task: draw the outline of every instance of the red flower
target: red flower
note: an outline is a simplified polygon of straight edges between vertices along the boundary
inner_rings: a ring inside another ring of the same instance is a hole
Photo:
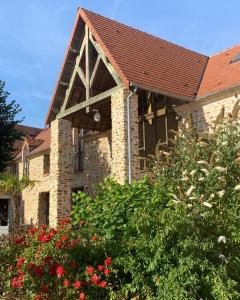
[[[107,257],[104,262],[105,262],[105,265],[111,265],[111,257]]]
[[[42,243],[46,243],[50,241],[51,239],[51,235],[49,234],[47,234],[42,236],[41,235],[40,240]]]
[[[61,242],[57,241],[59,242],[56,242],[55,247],[56,249],[60,249],[61,247]]]
[[[104,273],[105,275],[109,275],[111,272],[112,271],[108,269],[104,269]]]
[[[81,286],[81,282],[80,281],[76,281],[73,285],[75,289],[79,289]]]
[[[24,275],[24,274],[23,270],[20,269],[16,272],[20,275]]]
[[[83,226],[85,223],[84,219],[83,221],[82,219],[79,223],[80,226]]]
[[[42,285],[41,284],[40,289],[42,293],[47,293],[48,291],[48,287],[46,285]]]
[[[22,284],[23,277],[14,277],[11,282],[11,286],[14,288],[22,288],[23,286],[23,282]]]
[[[67,236],[63,235],[62,237],[61,235],[61,241],[64,242],[68,239]]]
[[[53,228],[52,227],[49,231],[49,233],[52,237],[53,236],[58,232]]]
[[[64,288],[65,287],[69,287],[70,283],[69,280],[65,279],[63,283]]]
[[[42,226],[41,224],[41,229],[44,230],[46,229],[46,225],[44,223]]]
[[[44,258],[44,262],[49,265],[51,264],[52,257],[51,256],[47,256]]]
[[[31,235],[35,235],[33,234],[39,230],[35,227],[31,228],[28,230],[28,233]]]
[[[91,240],[94,241],[98,240],[97,239],[97,236],[95,235],[93,236],[92,236]]]
[[[69,223],[71,222],[70,218],[67,217],[65,218],[60,221],[60,225],[70,224]]]
[[[91,277],[91,281],[96,285],[98,284],[99,280],[99,276],[95,274]]]
[[[107,282],[105,281],[101,281],[99,284],[100,287],[105,288],[106,288],[107,284]]]
[[[42,299],[40,295],[35,295],[34,300],[41,300]]]
[[[85,300],[86,298],[86,296],[84,292],[81,292],[79,296],[79,300]]]
[[[65,271],[64,267],[62,266],[58,266],[56,270],[56,273],[58,277],[59,278],[64,276],[66,272]]]
[[[25,237],[17,237],[19,238],[15,239],[14,243],[17,244],[23,244],[25,241]]]
[[[98,265],[98,271],[102,272],[104,270],[104,266],[102,265]]]
[[[35,266],[34,268],[34,272],[37,277],[40,278],[41,277],[43,272],[42,271],[41,267],[39,266]]]
[[[87,268],[86,266],[86,271],[88,274],[92,274],[94,272],[94,268],[90,266],[88,266]]]
[[[18,258],[16,265],[16,267],[21,267],[25,260],[24,258]]]
[[[51,275],[55,275],[56,273],[56,271],[59,265],[55,260],[53,263],[53,264],[50,269],[49,274]]]

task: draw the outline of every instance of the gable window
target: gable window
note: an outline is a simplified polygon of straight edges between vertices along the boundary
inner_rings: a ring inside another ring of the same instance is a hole
[[[43,161],[43,171],[44,175],[49,174],[50,172],[50,156],[51,155],[47,154],[45,156],[44,154]]]
[[[177,130],[178,126],[176,118],[176,114],[173,108],[175,101],[174,99],[161,95],[152,95],[148,97],[144,94],[139,97],[139,145],[140,167],[142,169],[148,168],[151,156],[155,155],[156,151],[156,147],[159,142],[162,148],[165,148],[169,146],[169,141],[172,136],[170,129]]]

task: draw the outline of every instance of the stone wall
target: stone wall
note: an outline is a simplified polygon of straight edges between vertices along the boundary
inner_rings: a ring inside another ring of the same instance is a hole
[[[120,88],[112,94],[111,101],[112,125],[112,176],[116,178],[120,183],[125,183],[128,179],[128,146],[127,142],[128,138],[127,129],[127,98],[130,93],[128,89]],[[131,130],[131,137],[132,159],[132,172],[133,178],[137,178],[139,173],[140,167],[139,158],[138,160],[139,152],[139,144],[138,121],[138,97],[135,93],[134,95],[132,95],[130,100]]]
[[[232,111],[234,105],[237,101],[240,96],[240,89],[231,89],[233,90],[220,93],[219,94],[196,100],[190,104],[186,104],[179,106],[175,108],[176,112],[182,116],[183,120],[187,117],[189,113],[192,113],[195,128],[200,131],[210,130],[210,124],[215,121],[221,110],[224,106],[226,115]]]

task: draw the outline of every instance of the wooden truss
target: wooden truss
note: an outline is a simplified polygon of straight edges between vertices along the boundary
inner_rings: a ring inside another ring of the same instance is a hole
[[[57,116],[57,118],[63,118],[68,116],[82,109],[86,108],[111,96],[114,90],[123,84],[118,75],[106,57],[104,53],[90,32],[88,27],[89,26],[85,25],[84,32],[81,45],[80,50],[70,48],[70,51],[76,55],[75,63],[71,78],[69,83],[61,83],[66,87],[66,91],[62,106],[60,111]],[[103,63],[111,76],[115,82],[115,86],[98,94],[93,96],[93,90],[92,90],[95,79],[101,63]],[[70,105],[72,92],[73,92],[77,78],[79,78],[83,84],[85,91],[86,99],[80,102],[81,103],[76,103],[72,106]],[[92,48],[96,49],[97,57],[93,62]],[[83,67],[81,62],[84,60]]]

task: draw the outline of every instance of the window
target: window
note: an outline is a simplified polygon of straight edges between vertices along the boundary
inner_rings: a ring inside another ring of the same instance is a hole
[[[75,139],[74,147],[75,163],[75,170],[78,171],[83,171],[84,167],[84,130],[82,129],[80,129],[79,134],[77,139]]]
[[[44,175],[49,174],[50,172],[50,156],[51,155],[47,154],[45,156],[44,154],[43,163],[43,171]]]
[[[23,166],[23,176],[27,178],[29,178],[29,160],[25,158],[24,157]]]
[[[176,114],[172,107],[175,102],[174,99],[161,95],[152,95],[149,99],[144,95],[139,96],[139,145],[140,167],[141,169],[145,169],[149,166],[149,162],[152,155],[155,155],[156,151],[156,147],[159,142],[161,143],[161,147],[169,147],[169,140],[171,137],[170,129],[177,130],[178,126],[176,119]]]

